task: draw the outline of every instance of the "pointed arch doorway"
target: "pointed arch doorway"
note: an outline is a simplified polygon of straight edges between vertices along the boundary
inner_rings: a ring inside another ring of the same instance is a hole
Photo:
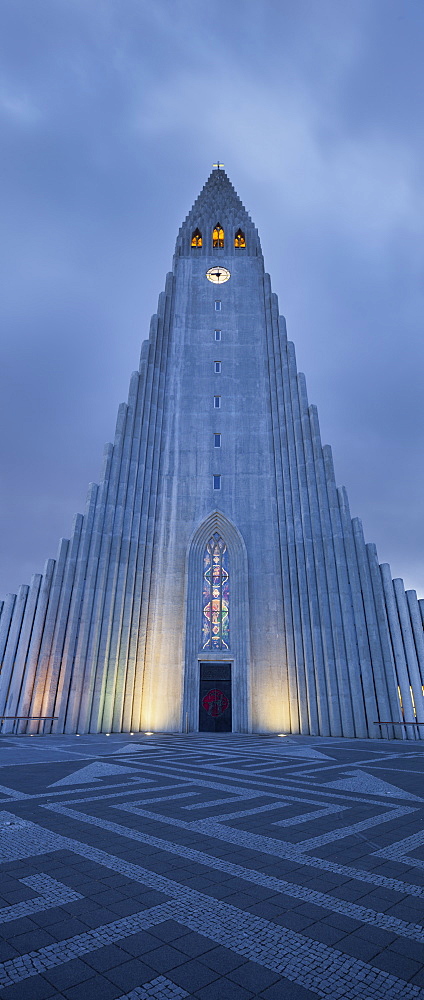
[[[251,706],[248,583],[247,553],[243,538],[234,524],[219,511],[214,511],[199,526],[190,540],[187,553],[187,587],[185,639],[183,711],[182,728],[186,731],[230,731],[245,732],[251,729]]]

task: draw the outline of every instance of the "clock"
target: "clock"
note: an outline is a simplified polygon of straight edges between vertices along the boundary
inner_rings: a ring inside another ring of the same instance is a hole
[[[227,281],[230,277],[230,271],[224,267],[214,266],[206,271],[206,276],[208,280],[214,283],[223,283]]]

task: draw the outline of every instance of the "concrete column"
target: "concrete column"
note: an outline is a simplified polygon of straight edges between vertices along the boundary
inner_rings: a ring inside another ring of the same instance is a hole
[[[29,714],[33,716],[38,716],[42,714],[42,709],[46,692],[46,680],[50,666],[51,652],[58,612],[59,603],[65,568],[69,549],[69,539],[61,539],[57,559],[55,563],[53,579],[50,591],[47,611],[43,631],[40,649],[38,655],[32,697]],[[55,723],[54,732],[56,727]]]
[[[4,654],[8,638],[10,626],[16,601],[16,594],[8,594],[3,603],[3,609],[0,624],[0,673],[3,666],[3,662]]]
[[[269,345],[268,361],[274,377],[275,389],[273,420],[274,424],[274,445],[278,472],[279,528],[286,638],[286,665],[283,677],[287,689],[288,731],[299,732],[302,725],[299,708],[299,678],[304,677],[304,658],[296,548],[296,536],[294,524],[294,503],[291,472],[292,454],[294,450],[287,340],[284,320],[281,316],[278,327],[273,322],[270,293],[270,278],[266,275],[264,288],[266,310],[268,315]]]
[[[107,676],[107,658],[109,646],[111,622],[114,595],[113,580],[113,567],[110,562],[117,494],[118,489],[128,409],[126,404],[121,404],[119,408],[111,465],[98,566],[98,573],[96,587],[100,596],[98,613],[101,620],[96,660],[96,665],[91,712],[90,730],[95,732],[102,731],[109,731],[109,727],[104,728],[102,723]],[[112,554],[112,564],[114,560]]]
[[[151,374],[147,364],[149,343],[144,342],[140,364],[140,377],[138,390],[132,460],[134,481],[134,500],[129,531],[129,544],[128,563],[119,661],[123,671],[125,666],[125,682],[122,691],[122,729],[130,732],[133,719],[133,698],[135,671],[135,659],[131,652],[131,643],[133,622],[139,621],[140,611],[137,601],[137,564],[139,553],[139,547],[142,542],[140,533],[144,475],[145,477],[146,447],[145,415],[147,411],[146,396]]]
[[[280,677],[281,681],[281,689],[282,729],[287,732],[291,730],[289,664],[291,664],[294,673],[295,655],[293,636],[293,620],[291,604],[289,563],[282,465],[282,447],[280,429],[280,409],[283,405],[281,382],[281,351],[285,351],[287,340],[284,321],[278,314],[278,300],[271,294],[269,275],[264,275],[264,286],[265,326],[269,381],[271,428],[275,468],[275,481],[277,512],[278,546],[283,621],[282,628]],[[277,380],[277,366],[279,375]]]
[[[364,694],[362,686],[358,645],[353,610],[352,595],[348,572],[334,471],[332,455],[330,446],[323,446],[323,455],[327,485],[327,489],[338,589],[340,600],[341,617],[346,655],[346,687],[349,691],[352,714],[354,722],[354,732],[357,737],[366,738],[368,734],[365,715]]]
[[[86,511],[83,521],[70,602],[68,623],[65,630],[62,657],[62,668],[58,679],[57,696],[60,707],[58,712],[59,718],[58,727],[66,732],[72,731],[67,722],[67,715],[69,704],[69,689],[74,668],[75,650],[80,622],[81,608],[84,592],[87,563],[98,486],[90,483],[88,493]]]
[[[295,733],[300,731],[302,721],[299,710],[300,690],[305,690],[305,662],[303,637],[301,601],[301,588],[306,595],[305,565],[300,526],[301,516],[295,465],[296,461],[293,418],[291,400],[289,345],[285,342],[281,347],[281,360],[276,356],[277,395],[279,401],[279,419],[281,442],[281,462],[283,474],[284,500],[286,519],[286,530],[292,618],[294,661],[289,646],[288,671],[290,710],[290,730]]]
[[[406,595],[415,645],[415,649],[419,666],[420,673],[421,685],[424,685],[424,642],[423,623],[421,619],[419,604],[415,590],[407,590]]]
[[[113,452],[113,445],[109,444],[105,447],[103,472],[97,494],[96,507],[91,535],[91,542],[88,560],[86,581],[77,648],[75,656],[74,694],[73,705],[75,731],[82,733],[89,731],[96,674],[97,658],[102,620],[104,577],[100,572],[99,565],[104,526],[104,520]]]
[[[131,477],[132,469],[131,463],[132,449],[135,430],[135,417],[139,378],[139,373],[134,372],[131,379],[126,425],[114,523],[110,562],[113,567],[111,583],[114,593],[110,630],[105,697],[104,726],[113,731],[120,731],[122,726],[121,691],[125,681],[125,664],[119,669],[119,652],[123,605],[127,574],[128,552],[128,539],[125,533],[125,527],[131,519],[134,495],[134,476]],[[118,708],[116,702],[118,696]]]
[[[371,722],[376,723],[380,720],[385,722],[400,719],[400,709],[396,694],[396,704],[389,700],[386,685],[386,674],[391,671],[394,678],[394,664],[388,629],[382,586],[378,565],[371,560],[364,539],[361,519],[353,518],[352,523],[354,541],[369,643],[377,709],[375,717]],[[389,731],[390,738],[399,734],[399,726]],[[380,733],[379,727],[374,724],[375,736]]]
[[[81,514],[76,514],[74,521],[74,526],[67,554],[63,580],[60,592],[60,596],[51,649],[46,675],[44,696],[40,714],[45,715],[58,715],[60,707],[60,681],[62,669],[66,666],[62,663],[62,657],[74,581],[75,571],[82,530],[83,524],[83,518]],[[60,724],[58,722],[56,731],[59,731]]]
[[[128,639],[129,631],[128,615],[129,611],[128,588],[132,594],[133,576],[133,563],[130,562],[132,529],[135,514],[137,475],[137,462],[139,453],[141,433],[140,408],[140,399],[143,394],[141,384],[142,377],[138,372],[132,380],[129,401],[129,407],[132,414],[132,424],[129,455],[126,501],[123,515],[121,545],[113,630],[111,642],[110,660],[115,662],[115,685],[113,711],[111,729],[115,731],[130,729],[130,719],[124,721],[124,701],[127,677]]]
[[[353,611],[362,685],[364,694],[365,710],[367,726],[367,735],[371,738],[381,736],[379,728],[375,726],[378,714],[375,692],[370,649],[359,575],[350,511],[346,490],[343,486],[337,490],[342,531]],[[378,644],[378,654],[380,654],[380,649]]]
[[[295,648],[291,585],[290,557],[288,541],[288,528],[289,518],[286,503],[288,469],[283,461],[283,455],[286,451],[286,443],[284,423],[284,403],[282,385],[281,356],[286,352],[287,338],[284,317],[278,317],[278,304],[274,303],[272,309],[269,296],[270,285],[269,276],[265,275],[264,294],[271,411],[271,419],[275,468],[278,525],[279,547],[284,625],[284,642],[281,653],[282,727],[284,731],[290,732],[292,724],[292,702],[294,697],[295,712],[297,716],[296,652]]]
[[[311,427],[305,378],[303,374],[298,373],[298,382],[307,489],[309,506],[308,535],[310,534],[306,545],[308,590],[313,652],[313,668],[314,672],[313,683],[308,670],[307,675],[310,702],[315,701],[317,718],[312,731],[324,735],[329,735],[330,731],[325,670],[325,662],[322,638],[320,589],[323,582],[321,578],[323,570],[322,541]]]
[[[380,568],[392,644],[394,657],[395,669],[402,699],[404,722],[416,722],[410,692],[410,685],[399,619],[389,564],[381,564]],[[408,737],[413,740],[416,735],[414,731],[415,726],[406,727]]]
[[[353,730],[353,720],[351,712],[349,717],[345,700],[342,700],[342,694],[339,690],[339,685],[343,679],[339,678],[340,668],[340,652],[338,638],[338,621],[341,609],[337,608],[338,598],[334,562],[334,555],[331,551],[331,541],[328,502],[321,440],[316,406],[310,406],[309,409],[319,515],[319,528],[321,536],[321,549],[322,570],[319,577],[322,589],[320,596],[322,612],[322,632],[326,665],[327,687],[331,735],[344,735]]]
[[[297,496],[302,527],[302,541],[298,563],[301,574],[299,585],[304,658],[303,670],[298,672],[299,710],[301,733],[308,734],[311,730],[311,721],[313,731],[317,730],[318,721],[314,669],[314,655],[310,611],[310,597],[315,585],[313,547],[311,537],[311,524],[308,485],[306,469],[302,419],[300,404],[298,380],[294,346],[288,344],[290,389],[297,476]]]
[[[16,714],[7,710],[7,706],[9,699],[10,688],[13,683],[13,677],[15,662],[27,600],[30,588],[26,585],[22,585],[19,589],[14,606],[6,645],[3,657],[3,664],[0,679],[0,715],[11,714]],[[3,731],[10,731],[10,727],[5,724],[3,726]]]
[[[156,314],[151,320],[148,356],[145,381],[140,399],[140,411],[141,433],[137,467],[136,498],[131,536],[131,580],[128,599],[129,603],[129,619],[127,641],[127,665],[123,717],[127,729],[139,732],[144,666],[144,654],[139,656],[139,645],[141,621],[141,607],[144,565],[146,546],[147,518],[151,473],[151,456],[152,452],[151,437],[152,432],[150,418],[152,406],[152,396],[156,391],[157,369],[157,348],[159,319]],[[145,607],[145,621],[148,614]]]
[[[156,519],[158,492],[158,484],[163,416],[163,400],[168,359],[170,323],[174,289],[174,279],[172,275],[167,275],[165,294],[160,300],[158,313],[160,321],[158,329],[158,353],[159,370],[156,391],[152,396],[155,417],[151,467],[150,495],[147,519],[147,524],[140,626],[140,641],[138,649],[138,663],[144,667],[138,670],[135,681],[134,694],[135,698],[134,711],[141,727],[145,727],[145,711],[149,712],[147,691],[143,693],[145,661],[147,647],[147,628],[151,580],[153,547],[155,543]],[[178,652],[182,660],[182,649]],[[138,706],[141,706],[141,711],[138,715]]]
[[[36,574],[32,578],[27,598],[12,669],[10,674],[9,691],[5,706],[5,715],[18,715],[20,697],[24,680],[29,646],[42,578],[40,574]],[[17,732],[25,731],[26,726],[18,723],[16,728]],[[14,723],[7,728],[11,729]]]
[[[404,584],[402,579],[397,578],[393,580],[393,586],[398,613],[409,680],[410,689],[409,694],[415,708],[416,721],[424,724],[424,703],[421,678],[409,613],[408,605],[405,593]],[[420,736],[419,730],[422,727],[417,727],[417,736]],[[423,726],[423,737],[424,735],[424,725]]]
[[[36,672],[44,627],[46,618],[46,614],[55,567],[55,559],[48,559],[41,580],[32,630],[22,680],[21,692],[17,708],[17,714],[24,716],[30,716],[33,697]],[[22,725],[19,731],[30,733],[49,732],[51,727],[45,728],[43,723],[28,723]]]

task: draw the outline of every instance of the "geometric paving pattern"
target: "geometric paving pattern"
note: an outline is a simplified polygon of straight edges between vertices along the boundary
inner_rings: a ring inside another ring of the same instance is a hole
[[[188,996],[203,1000],[317,1000],[424,1000],[424,815],[423,748],[398,741],[354,741],[324,738],[194,734],[193,735],[2,737],[0,741],[0,1000],[64,998],[71,1000],[172,1000]]]

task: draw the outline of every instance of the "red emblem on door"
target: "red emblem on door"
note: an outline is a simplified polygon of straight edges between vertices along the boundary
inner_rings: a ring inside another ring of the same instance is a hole
[[[229,700],[225,694],[218,689],[211,689],[204,697],[202,701],[202,706],[209,715],[215,718],[223,714],[229,706]]]

